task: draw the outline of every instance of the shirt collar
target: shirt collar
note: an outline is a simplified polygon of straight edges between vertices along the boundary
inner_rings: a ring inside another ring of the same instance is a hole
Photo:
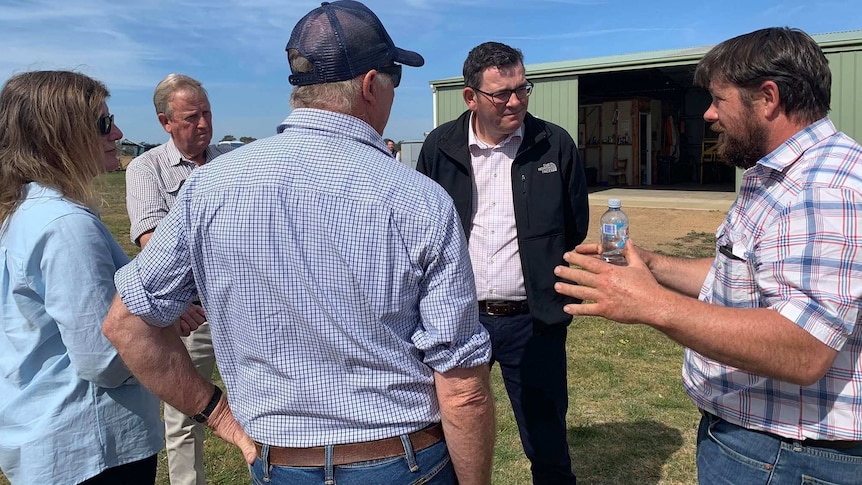
[[[771,169],[779,171],[783,171],[790,166],[801,157],[804,152],[837,132],[836,128],[828,117],[825,117],[807,126],[801,130],[774,150],[758,161],[758,164]]]
[[[172,138],[165,143],[165,151],[172,166],[177,166],[183,163],[188,163],[196,166],[197,164],[193,161],[185,158],[176,146]],[[205,163],[207,163],[222,153],[216,149],[214,145],[208,145],[205,151]]]
[[[40,199],[44,198],[49,199],[61,199],[72,205],[76,206],[98,217],[98,215],[92,208],[70,199],[66,198],[60,191],[53,187],[43,185],[37,182],[29,182],[25,184],[25,198],[32,199]]]
[[[364,121],[354,116],[331,111],[311,108],[299,108],[293,110],[289,116],[277,127],[277,132],[281,133],[290,128],[309,129],[330,133],[333,137],[348,137],[365,144],[373,147],[394,159],[383,138],[374,128]]]
[[[491,145],[483,141],[476,136],[473,126],[473,124],[475,113],[471,112],[468,124],[468,144],[471,148],[474,147],[481,149],[486,149],[496,147],[502,147],[509,143],[514,142],[520,143],[523,137],[524,129],[523,122],[516,131],[507,136],[506,138],[496,145]]]

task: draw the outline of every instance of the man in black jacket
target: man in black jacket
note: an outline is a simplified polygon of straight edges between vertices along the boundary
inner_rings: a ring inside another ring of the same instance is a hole
[[[561,255],[583,241],[588,229],[589,210],[584,170],[572,137],[562,128],[529,115],[526,108],[534,85],[526,79],[521,51],[496,42],[487,42],[472,49],[464,64],[465,87],[462,94],[469,109],[456,120],[442,125],[427,135],[416,168],[441,184],[454,199],[468,242],[476,283],[481,321],[492,338],[492,364],[498,361],[511,402],[526,456],[530,459],[534,484],[575,483],[566,437],[567,387],[565,341],[570,318],[562,308],[575,300],[562,298],[554,290],[554,266],[564,263]]]

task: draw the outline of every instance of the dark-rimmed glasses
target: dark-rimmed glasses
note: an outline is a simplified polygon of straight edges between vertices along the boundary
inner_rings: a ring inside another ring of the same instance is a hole
[[[402,65],[396,63],[396,65],[380,67],[375,70],[378,72],[383,73],[392,77],[393,88],[397,88],[399,86],[402,74]]]
[[[493,93],[489,93],[481,90],[475,87],[470,87],[475,91],[488,97],[494,105],[505,104],[511,99],[513,93],[519,100],[523,100],[530,96],[534,85],[531,81],[527,81],[526,84],[517,88],[509,90],[503,90]]]
[[[97,122],[97,126],[101,134],[106,136],[110,134],[114,125],[114,115],[113,114],[109,115],[103,115],[98,118]]]

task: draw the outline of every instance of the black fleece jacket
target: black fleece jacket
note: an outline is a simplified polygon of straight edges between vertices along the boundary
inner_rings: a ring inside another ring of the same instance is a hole
[[[511,174],[519,248],[529,308],[537,330],[546,325],[570,324],[572,318],[561,310],[564,305],[576,301],[554,292],[553,286],[557,279],[553,272],[554,266],[566,264],[562,258],[564,252],[572,249],[583,241],[587,233],[589,221],[588,195],[583,165],[579,157],[577,147],[569,134],[561,127],[534,117],[527,112],[524,122],[524,136],[513,164]],[[472,201],[473,176],[468,141],[469,109],[457,119],[439,126],[428,135],[420,152],[416,169],[439,183],[452,197],[461,219],[465,234],[469,237],[473,212]]]

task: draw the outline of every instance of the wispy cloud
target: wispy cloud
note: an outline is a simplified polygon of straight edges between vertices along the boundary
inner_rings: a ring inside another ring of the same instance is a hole
[[[510,40],[544,41],[553,40],[575,39],[596,37],[619,34],[640,33],[650,32],[655,33],[681,32],[688,29],[682,28],[650,28],[632,27],[630,28],[617,28],[570,32],[565,32],[549,34],[516,36],[504,36],[503,39]]]
[[[517,10],[526,7],[534,8],[543,4],[583,5],[584,6],[603,5],[608,2],[605,0],[529,0],[529,3],[519,4],[508,4],[503,3],[498,0],[404,0],[403,4],[407,7],[425,10],[437,10],[446,7],[468,7],[485,6],[492,8],[503,10]]]
[[[95,0],[64,2],[55,0],[5,2],[0,8],[0,43],[3,47],[3,54],[0,58],[0,79],[17,72],[34,69],[75,68],[104,81],[114,89],[151,88],[167,71],[187,69],[202,64],[214,55],[223,57],[226,62],[254,63],[264,55],[279,56],[280,52],[273,46],[285,44],[292,27],[302,14],[320,3],[315,1],[293,1],[288,9],[284,3],[268,0],[231,0],[218,3],[186,0],[174,1],[156,0],[148,2],[109,3]]]
[[[117,24],[117,17],[111,15],[111,10],[93,2],[79,2],[74,5],[44,1],[17,2],[0,6],[0,43],[3,47],[3,54],[0,58],[0,76],[5,78],[16,72],[34,69],[53,69],[57,68],[76,69],[99,78],[115,88],[134,87],[142,84],[142,79],[147,77],[146,63],[163,58],[165,54],[153,48],[144,41],[134,38]]]

